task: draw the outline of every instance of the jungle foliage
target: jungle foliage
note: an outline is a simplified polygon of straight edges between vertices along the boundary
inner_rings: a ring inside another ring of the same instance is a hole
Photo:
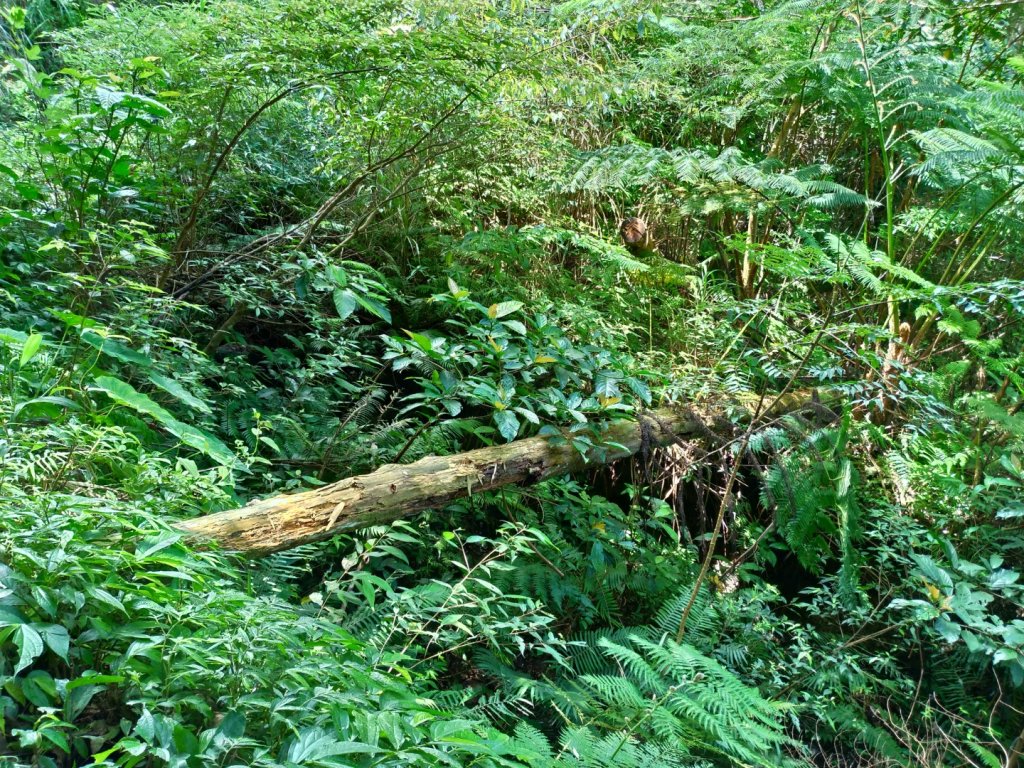
[[[1014,0],[215,0],[11,0],[0,12],[0,764],[7,766],[559,766],[968,766],[1018,768],[1024,746],[1024,8]],[[447,454],[533,435],[566,442],[594,460],[588,472],[468,498],[426,515],[252,560],[183,540],[174,522],[433,454]],[[602,467],[601,426],[665,404],[701,401],[724,409],[705,436]],[[809,409],[745,422],[735,397],[771,402],[798,389],[818,392]],[[624,247],[619,224],[639,216],[653,235],[642,247]]]

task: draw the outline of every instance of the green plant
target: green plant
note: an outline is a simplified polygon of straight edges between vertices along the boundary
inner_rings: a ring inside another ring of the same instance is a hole
[[[535,426],[540,435],[550,435],[554,442],[568,442],[583,454],[597,447],[592,439],[604,421],[620,412],[628,413],[632,404],[649,405],[651,397],[648,385],[629,371],[628,360],[596,345],[577,345],[543,313],[521,320],[513,318],[523,307],[522,302],[508,301],[485,306],[469,299],[469,293],[450,281],[450,293],[435,295],[431,301],[452,305],[458,314],[446,323],[455,333],[454,339],[435,334],[427,335],[406,331],[409,341],[391,338],[386,358],[397,372],[413,366],[423,373],[418,381],[421,391],[407,396],[406,411],[426,408],[428,423],[444,415],[459,417],[468,406],[469,412],[488,411],[494,427],[476,431],[481,437],[494,429],[508,442]],[[563,437],[556,425],[571,423],[568,434]]]

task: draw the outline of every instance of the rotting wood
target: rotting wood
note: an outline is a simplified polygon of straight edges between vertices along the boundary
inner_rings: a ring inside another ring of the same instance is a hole
[[[385,464],[372,472],[306,491],[254,501],[243,507],[186,521],[177,526],[192,537],[214,540],[224,548],[252,555],[263,555],[328,538],[340,532],[390,522],[429,509],[440,508],[458,498],[512,484],[522,484],[579,471],[589,463],[570,445],[553,445],[547,437],[535,437],[447,456],[428,456],[406,465]],[[676,407],[661,409],[634,419],[613,422],[602,432],[601,443],[621,446],[607,449],[599,459],[605,463],[637,453],[645,440],[660,446],[678,439],[696,438],[708,434],[708,424],[721,417],[721,410]],[[809,403],[807,394],[786,396],[774,409],[776,413],[794,410]]]

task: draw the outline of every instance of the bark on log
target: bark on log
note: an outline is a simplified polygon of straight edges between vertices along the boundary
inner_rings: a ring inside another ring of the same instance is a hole
[[[532,482],[581,470],[588,464],[576,449],[568,445],[554,446],[546,437],[536,437],[448,456],[429,456],[407,465],[384,465],[369,474],[349,478],[311,490],[254,501],[244,507],[182,522],[177,526],[191,536],[215,540],[226,549],[262,555],[329,538],[339,532],[393,521],[424,510],[443,507],[454,499],[512,484]],[[623,447],[607,450],[602,462],[608,462],[637,453],[646,438],[654,445],[665,445],[677,439],[705,435],[715,411],[676,408],[659,410],[635,420],[613,422],[602,434],[603,443],[618,443]],[[774,410],[791,410],[807,401],[806,396],[789,397]]]

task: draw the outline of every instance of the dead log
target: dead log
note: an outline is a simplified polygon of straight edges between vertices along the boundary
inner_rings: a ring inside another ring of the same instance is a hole
[[[325,539],[344,531],[394,521],[424,510],[441,508],[456,499],[508,485],[527,483],[582,470],[589,462],[571,445],[553,445],[546,437],[535,437],[447,456],[429,456],[407,465],[385,464],[369,474],[352,477],[311,490],[254,501],[242,508],[217,513],[180,523],[177,527],[194,537],[215,540],[224,548],[254,555],[262,555]],[[605,463],[637,453],[645,440],[658,447],[676,440],[708,435],[708,425],[720,410],[667,408],[630,420],[614,422],[602,432],[601,443],[619,445],[604,452],[599,461]],[[773,410],[791,410],[807,402],[807,395],[788,397]]]

